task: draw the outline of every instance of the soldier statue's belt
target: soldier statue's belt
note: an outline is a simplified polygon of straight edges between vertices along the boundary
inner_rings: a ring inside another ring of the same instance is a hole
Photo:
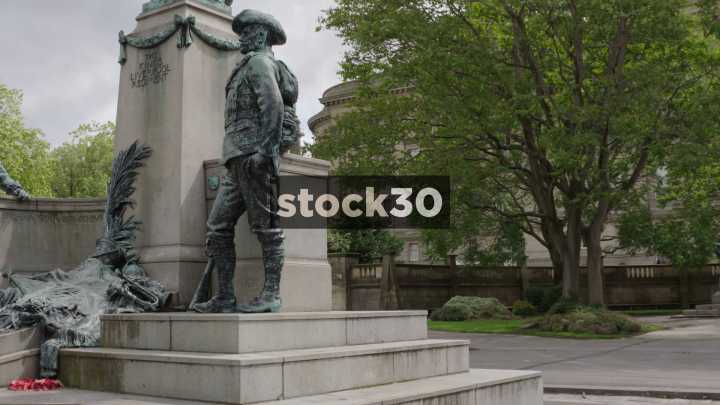
[[[242,112],[237,112],[235,115],[235,119],[236,121],[246,119],[258,119],[257,114],[251,111],[240,111]]]

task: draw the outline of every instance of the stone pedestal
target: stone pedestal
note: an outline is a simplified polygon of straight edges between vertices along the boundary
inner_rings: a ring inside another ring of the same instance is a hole
[[[240,52],[224,52],[216,50],[195,36],[193,44],[178,49],[175,34],[158,46],[149,50],[126,46],[127,61],[121,67],[115,148],[116,154],[138,140],[154,149],[135,184],[136,190],[132,197],[137,203],[134,212],[128,213],[143,221],[144,232],[139,232],[135,245],[141,258],[140,264],[151,277],[159,281],[170,291],[178,291],[180,303],[189,303],[207,262],[204,252],[206,227],[203,162],[220,156],[224,131],[224,90],[227,78],[235,65],[243,56]],[[198,27],[215,35],[229,39],[238,39],[231,29],[232,15],[194,0],[176,0],[142,13],[137,18],[137,27],[127,37],[148,37],[171,27],[176,13],[185,18],[193,14]],[[143,71],[150,75],[149,82],[142,79]]]
[[[694,310],[689,310],[683,311],[683,316],[676,316],[673,318],[690,317],[694,318],[701,317],[711,317],[715,318],[720,317],[720,289],[712,296],[712,304],[704,305],[697,305]]]
[[[63,349],[60,353],[60,380],[71,388],[235,404],[246,404],[281,400],[285,403],[374,404],[384,403],[401,404],[422,401],[468,405],[542,405],[542,380],[540,372],[523,371],[469,370],[469,341],[427,340],[426,311],[368,312],[203,315],[199,314],[134,314],[101,316],[101,347],[93,349]]]

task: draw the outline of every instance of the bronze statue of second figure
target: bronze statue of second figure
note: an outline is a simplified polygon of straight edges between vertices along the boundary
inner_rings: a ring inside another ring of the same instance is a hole
[[[208,221],[208,253],[214,261],[218,272],[219,288],[217,295],[207,302],[194,305],[192,309],[200,313],[267,312],[280,312],[282,304],[279,288],[285,253],[283,243],[284,233],[280,226],[278,212],[279,177],[282,155],[297,142],[298,128],[294,120],[298,91],[297,79],[287,66],[273,57],[272,46],[285,44],[287,37],[281,25],[273,16],[253,10],[245,10],[233,20],[233,31],[239,35],[244,57],[233,70],[226,87],[225,130],[222,163],[228,169]],[[261,294],[249,303],[237,305],[233,286],[236,258],[234,239],[236,223],[246,211],[251,231],[257,236],[262,246],[265,281]]]
[[[7,193],[9,195],[16,196],[19,202],[28,200],[30,197],[28,194],[20,184],[20,183],[12,179],[7,172],[0,161],[0,189]]]

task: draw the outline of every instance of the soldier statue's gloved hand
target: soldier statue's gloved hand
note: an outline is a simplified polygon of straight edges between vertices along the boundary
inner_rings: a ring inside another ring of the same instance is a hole
[[[272,158],[266,156],[258,152],[257,152],[249,158],[243,162],[242,170],[251,173],[264,164],[271,162]]]
[[[23,189],[21,188],[17,188],[13,193],[14,196],[16,196],[18,201],[21,202],[28,200],[30,197],[28,193]]]

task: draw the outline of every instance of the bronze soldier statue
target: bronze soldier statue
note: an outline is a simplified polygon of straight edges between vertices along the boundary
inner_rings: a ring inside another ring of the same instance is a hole
[[[4,190],[8,195],[17,196],[18,201],[22,202],[27,200],[31,197],[28,194],[20,184],[19,182],[13,180],[8,174],[1,162],[0,163],[0,189]]]
[[[280,226],[278,212],[279,175],[282,154],[288,151],[297,141],[298,129],[294,120],[298,91],[297,79],[283,62],[275,60],[271,46],[286,44],[286,34],[280,23],[271,15],[252,10],[245,10],[233,20],[233,31],[239,34],[244,57],[233,70],[226,87],[225,130],[222,163],[228,169],[208,221],[208,252],[217,267],[219,286],[218,294],[208,302],[192,305],[193,310],[203,313],[261,312],[279,312],[282,305],[279,287],[285,252],[283,243],[284,233]],[[236,260],[234,238],[236,225],[241,215],[247,211],[251,232],[257,236],[262,246],[265,280],[261,294],[250,302],[236,306],[233,284]]]

